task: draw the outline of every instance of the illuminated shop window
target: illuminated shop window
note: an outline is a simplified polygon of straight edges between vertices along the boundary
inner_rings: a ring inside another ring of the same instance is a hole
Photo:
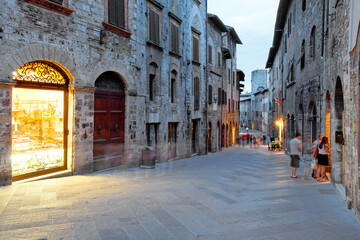
[[[13,88],[12,97],[12,169],[13,177],[28,175],[64,168],[66,164],[65,151],[65,117],[65,91],[60,88],[52,90],[49,85],[54,85],[58,86],[67,84],[67,80],[63,76],[56,68],[41,62],[33,62],[24,65],[13,73],[13,79],[17,81],[18,85]]]

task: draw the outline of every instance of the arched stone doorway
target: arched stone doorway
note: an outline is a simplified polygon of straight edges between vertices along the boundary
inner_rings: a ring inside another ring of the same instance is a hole
[[[328,90],[326,93],[326,105],[325,122],[325,135],[328,139],[329,147],[329,152],[331,152],[331,137],[330,139],[331,133],[331,111],[330,94]],[[331,154],[329,154],[329,167],[326,168],[326,172],[331,172]]]
[[[217,138],[216,142],[217,150],[216,148],[217,152],[221,147],[221,133],[220,122],[217,122],[217,135],[216,140]]]
[[[125,84],[121,77],[115,72],[108,71],[103,73],[96,79],[95,84],[96,89],[94,99],[94,127],[93,134],[94,138],[93,147],[93,170],[98,170],[107,168],[121,164],[124,159],[125,126]]]
[[[335,142],[332,146],[333,151],[332,152],[332,176],[335,183],[344,183],[344,144],[343,140],[344,134],[344,104],[343,93],[342,82],[339,76],[336,81],[334,105],[334,113],[332,119],[332,126],[334,129],[335,138]]]
[[[67,169],[67,147],[68,117],[68,93],[69,77],[66,73],[64,68],[55,62],[42,60],[25,63],[13,73],[13,80],[17,82],[12,92],[12,179],[15,181],[35,176],[63,170]]]

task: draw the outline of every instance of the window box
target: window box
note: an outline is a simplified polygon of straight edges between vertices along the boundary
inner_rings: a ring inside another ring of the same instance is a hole
[[[123,29],[113,25],[103,22],[102,24],[104,28],[112,32],[122,35],[127,38],[131,38],[130,37],[132,34],[129,32]]]
[[[25,0],[25,2],[36,5],[43,8],[53,11],[66,16],[70,16],[73,11],[74,13],[74,10],[72,10],[56,3],[50,1],[44,0]]]

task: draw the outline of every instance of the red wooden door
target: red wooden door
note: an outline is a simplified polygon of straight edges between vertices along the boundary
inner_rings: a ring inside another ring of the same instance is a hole
[[[121,163],[122,156],[124,151],[124,135],[125,113],[125,96],[123,92],[116,92],[101,90],[95,90],[94,113],[94,146],[93,150],[94,158],[94,168],[100,169],[112,166]]]

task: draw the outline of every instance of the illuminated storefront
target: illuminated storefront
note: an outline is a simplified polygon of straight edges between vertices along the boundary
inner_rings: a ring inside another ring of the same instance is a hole
[[[22,66],[13,73],[13,80],[18,83],[13,89],[12,98],[12,169],[13,181],[38,175],[66,169],[66,147],[67,143],[65,138],[67,118],[66,96],[68,83],[66,75],[62,70],[52,63],[43,61],[31,62]]]

